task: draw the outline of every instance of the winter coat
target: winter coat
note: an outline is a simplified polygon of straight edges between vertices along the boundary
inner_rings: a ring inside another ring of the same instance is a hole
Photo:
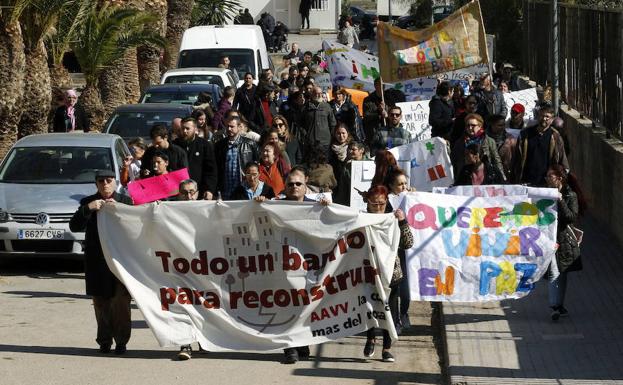
[[[501,175],[504,175],[504,170],[497,148],[495,141],[486,134],[481,146],[481,158],[482,160],[485,156],[491,164],[498,170]],[[462,170],[465,163],[465,141],[464,137],[460,137],[453,145],[450,156],[454,172],[454,175],[459,175],[460,171]]]
[[[511,176],[511,180],[515,183],[525,183],[524,176],[524,169],[526,162],[528,150],[528,140],[531,135],[538,135],[536,126],[532,126],[521,131],[520,135],[517,141],[512,161]],[[552,134],[548,151],[549,155],[549,166],[558,164],[567,170],[569,169],[569,163],[564,148],[564,140],[557,130],[550,126],[548,129],[552,130]]]
[[[336,125],[336,120],[332,110],[329,104],[325,102],[317,103],[310,101],[305,104],[303,112],[304,117],[303,121],[305,132],[305,144],[310,145],[315,145],[317,144],[324,147],[328,147],[330,145],[332,132]]]
[[[148,147],[143,156],[141,166],[141,173],[145,170],[149,170],[150,174],[148,175],[152,175],[152,157],[158,152],[162,152],[168,156],[169,160],[168,171],[174,171],[189,167],[188,166],[188,161],[186,151],[173,143],[169,143],[169,147],[165,149],[153,147]]]
[[[335,176],[333,172],[333,168],[328,164],[321,164],[314,167],[309,167],[308,185],[319,187],[322,192],[326,192],[331,191],[336,187],[337,183]]]
[[[226,98],[222,98],[219,102],[219,104],[217,109],[212,120],[212,126],[215,131],[220,131],[225,130],[225,117],[227,113],[232,107],[232,103]]]
[[[430,111],[429,116],[429,123],[432,127],[431,132],[432,137],[439,137],[448,138],[452,130],[454,123],[454,106],[452,100],[448,101],[435,94],[429,103],[429,107]]]
[[[575,271],[582,269],[580,248],[573,236],[572,231],[568,226],[574,224],[578,218],[579,208],[577,195],[568,186],[564,186],[561,191],[562,199],[558,201],[558,215],[557,242],[559,246],[556,252],[556,259],[558,266],[560,272]]]
[[[505,117],[507,116],[507,109],[502,92],[496,89],[489,91],[482,89],[475,93],[479,100],[477,111],[480,115],[484,118],[491,115],[501,115]]]
[[[218,172],[217,185],[217,191],[224,191],[224,186],[226,178],[225,173],[226,173],[227,153],[229,146],[229,138],[223,138],[214,145],[216,163]],[[244,165],[252,161],[258,162],[259,156],[259,152],[257,143],[250,139],[240,136],[238,146],[238,169],[243,170]],[[240,171],[240,175],[244,174]]]
[[[67,106],[62,106],[57,108],[54,115],[53,126],[53,132],[67,132],[71,130],[71,121],[67,114]],[[75,131],[80,131],[89,132],[90,127],[90,123],[86,113],[82,105],[77,103],[74,108]]]
[[[244,85],[237,89],[232,107],[238,109],[248,122],[250,129],[258,133],[263,133],[265,122],[264,115],[262,110],[261,101],[256,92],[257,88],[254,84],[251,90],[247,91]]]
[[[92,296],[99,296],[109,298],[114,296],[117,279],[110,270],[104,257],[100,241],[97,224],[97,212],[89,209],[88,204],[95,200],[102,199],[101,194],[97,193],[83,198],[78,209],[72,217],[69,223],[69,227],[72,232],[85,232],[85,272],[86,294]],[[115,192],[112,197],[117,202],[123,204],[132,205],[132,199],[127,196],[119,194]]]
[[[311,0],[301,0],[299,7],[299,13],[304,16],[305,16],[309,15],[311,7]]]
[[[182,138],[178,138],[173,142],[187,153],[188,169],[190,178],[197,182],[201,194],[209,191],[214,195],[217,191],[217,177],[216,162],[214,152],[213,144],[201,137],[196,136],[190,143],[186,141]]]

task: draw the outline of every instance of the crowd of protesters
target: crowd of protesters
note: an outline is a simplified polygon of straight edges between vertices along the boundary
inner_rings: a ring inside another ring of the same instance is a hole
[[[338,86],[329,94],[315,83],[314,75],[323,72],[321,59],[310,52],[302,52],[294,42],[290,52],[283,57],[283,69],[276,74],[266,69],[256,83],[253,73],[245,73],[240,88],[224,87],[223,98],[215,103],[200,103],[191,116],[177,118],[172,124],[172,132],[164,125],[155,125],[151,130],[151,146],[136,138],[128,143],[134,157],[126,158],[121,183],[161,175],[184,168],[188,169],[190,179],[181,183],[177,200],[252,200],[280,199],[304,201],[306,193],[331,193],[333,202],[348,206],[350,201],[352,162],[375,158],[376,170],[371,189],[363,194],[369,213],[394,213],[401,230],[400,248],[393,279],[390,285],[389,306],[397,331],[409,327],[409,297],[404,252],[414,244],[404,213],[391,207],[387,197],[409,190],[409,181],[388,149],[413,142],[415,138],[401,125],[402,111],[397,103],[406,101],[405,95],[397,89],[384,89],[380,79],[375,80],[375,90],[364,99],[361,110],[353,101],[349,90]],[[445,138],[457,185],[518,184],[559,189],[559,237],[564,240],[556,253],[560,273],[551,283],[550,292],[553,321],[568,313],[563,304],[567,272],[580,268],[578,243],[573,244],[568,226],[573,224],[584,207],[584,200],[567,161],[568,144],[564,140],[561,122],[554,123],[554,110],[545,104],[538,109],[536,124],[525,124],[525,105],[512,105],[510,122],[506,122],[507,108],[502,94],[517,87],[505,66],[503,73],[493,78],[485,74],[466,97],[461,87],[454,87],[446,82],[440,82],[430,103],[430,124],[433,136]],[[127,309],[128,303],[124,291],[111,297],[109,291],[119,284],[112,274],[93,278],[96,274],[87,269],[87,292],[97,298],[98,342],[103,353],[110,352],[113,336],[117,344],[116,353],[123,354],[129,337]],[[116,182],[107,174],[98,174],[96,180],[98,193],[83,200],[71,223],[72,230],[87,230],[87,263],[102,269],[101,249],[94,239],[95,213],[108,199],[128,203],[110,190]],[[67,104],[57,111],[54,122],[60,132],[69,126],[81,127],[82,111],[75,108],[75,94],[67,93]],[[309,356],[309,347],[285,349],[285,362],[292,363]],[[386,330],[383,334],[382,361],[394,362],[389,336]],[[363,354],[369,358],[374,354],[375,332],[370,329]],[[88,288],[93,280],[107,279],[106,292]],[[178,358],[191,358],[190,344],[181,348]],[[349,45],[354,38],[347,20],[344,35]],[[124,309],[117,316],[113,306]]]

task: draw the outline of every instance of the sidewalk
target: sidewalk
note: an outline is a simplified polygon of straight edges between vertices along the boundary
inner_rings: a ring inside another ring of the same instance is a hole
[[[580,227],[585,230],[582,252],[584,270],[569,274],[566,303],[570,316],[555,322],[551,321],[547,298],[547,281],[540,281],[535,292],[522,299],[482,304],[444,304],[443,308],[448,356],[450,384],[540,384],[623,384],[623,283],[618,276],[623,272],[623,254],[614,241],[594,219],[586,217]]]

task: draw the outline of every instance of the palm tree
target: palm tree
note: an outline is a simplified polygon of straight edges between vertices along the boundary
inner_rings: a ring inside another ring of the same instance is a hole
[[[168,0],[167,23],[167,29],[166,34],[167,46],[165,51],[163,71],[176,67],[182,37],[184,32],[190,25],[190,18],[188,17],[192,12],[195,1],[193,0]]]
[[[17,128],[21,113],[20,105],[23,98],[25,66],[24,46],[19,21],[19,10],[14,7],[16,1],[6,0],[0,0],[0,159],[3,158],[17,139]]]
[[[161,46],[157,46],[146,44],[138,47],[137,53],[138,59],[139,83],[141,88],[141,92],[151,85],[159,83],[161,75],[160,66],[160,62]],[[157,23],[152,23],[150,28],[153,32],[164,38],[166,33],[167,11],[167,0],[150,0],[145,2],[145,11],[149,12],[156,16]]]
[[[48,121],[49,109],[52,99],[50,71],[48,67],[47,52],[44,43],[44,38],[52,32],[60,15],[66,7],[73,7],[76,0],[39,0],[35,1],[29,0],[20,0],[16,2],[16,7],[24,7],[20,14],[20,21],[24,43],[26,63],[26,69],[24,89],[24,99],[22,105],[23,112],[19,123],[18,136],[22,137],[32,134],[48,132]]]
[[[240,8],[239,1],[231,0],[196,0],[195,3],[192,14],[192,26],[203,25],[222,25],[235,16]]]
[[[89,11],[84,24],[78,33],[79,41],[71,45],[85,76],[86,85],[80,97],[80,101],[84,106],[89,116],[92,130],[100,130],[104,120],[104,110],[98,86],[100,74],[126,53],[127,49],[145,44],[163,47],[165,42],[162,36],[147,29],[146,25],[153,23],[158,19],[153,15],[134,9],[111,6],[106,3],[99,10],[96,4],[92,5]]]

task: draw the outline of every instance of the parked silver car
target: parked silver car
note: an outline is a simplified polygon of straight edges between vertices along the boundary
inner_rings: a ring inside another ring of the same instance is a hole
[[[81,199],[96,192],[95,175],[96,170],[115,170],[118,182],[124,158],[130,153],[122,138],[116,135],[104,134],[70,133],[57,133],[27,136],[16,143],[4,159],[0,167],[0,256],[9,256],[22,255],[80,257],[83,253],[84,233],[74,233],[69,230],[69,222]]]

